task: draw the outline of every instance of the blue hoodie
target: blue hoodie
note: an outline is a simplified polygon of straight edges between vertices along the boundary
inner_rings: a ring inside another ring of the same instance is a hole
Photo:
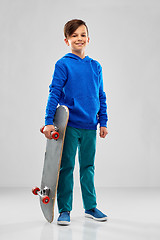
[[[96,130],[98,122],[102,128],[102,126],[107,127],[107,120],[108,122],[107,112],[106,95],[103,89],[103,85],[102,68],[99,62],[87,56],[83,59],[76,55],[72,53],[68,53],[56,62],[51,84],[49,87],[49,95],[47,104],[46,109],[45,121],[45,125],[53,125],[54,115],[58,104],[62,105],[66,105],[69,109],[69,117],[68,126],[77,128],[86,129]]]

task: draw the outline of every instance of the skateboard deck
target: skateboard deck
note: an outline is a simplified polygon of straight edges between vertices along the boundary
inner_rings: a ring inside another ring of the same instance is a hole
[[[44,159],[44,164],[41,183],[41,189],[35,188],[31,191],[36,195],[40,195],[40,204],[43,214],[47,221],[51,223],[53,221],[54,217],[54,207],[57,189],[58,183],[61,160],[63,149],[64,138],[69,116],[69,111],[67,107],[63,105],[62,105],[57,108],[54,119],[54,124],[56,127],[56,131],[58,131],[57,135],[55,135],[55,139],[47,139],[45,156]]]

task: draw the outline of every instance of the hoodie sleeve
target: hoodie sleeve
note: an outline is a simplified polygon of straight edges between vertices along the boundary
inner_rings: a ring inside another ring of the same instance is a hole
[[[62,90],[65,84],[67,79],[67,75],[66,70],[64,66],[58,62],[56,62],[54,72],[52,77],[52,81],[49,87],[49,93],[48,100],[46,108],[45,121],[45,125],[52,125],[53,123],[54,117],[56,110],[58,104],[61,96]]]
[[[100,83],[99,92],[100,108],[98,115],[99,119],[100,127],[107,127],[108,116],[107,111],[106,95],[103,89],[103,81],[102,68],[100,64],[99,66],[99,79]]]

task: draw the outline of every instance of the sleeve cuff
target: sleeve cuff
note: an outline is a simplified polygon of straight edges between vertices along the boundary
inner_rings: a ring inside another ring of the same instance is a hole
[[[51,118],[47,119],[45,119],[45,126],[48,125],[53,125],[53,119]]]
[[[100,125],[100,127],[106,127],[107,129],[107,122],[101,122]]]

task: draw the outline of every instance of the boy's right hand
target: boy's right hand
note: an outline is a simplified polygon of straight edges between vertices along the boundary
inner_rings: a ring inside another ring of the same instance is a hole
[[[51,139],[52,139],[51,135],[52,134],[50,133],[55,131],[55,129],[54,125],[46,125],[44,128],[43,133],[44,133],[46,138]]]

